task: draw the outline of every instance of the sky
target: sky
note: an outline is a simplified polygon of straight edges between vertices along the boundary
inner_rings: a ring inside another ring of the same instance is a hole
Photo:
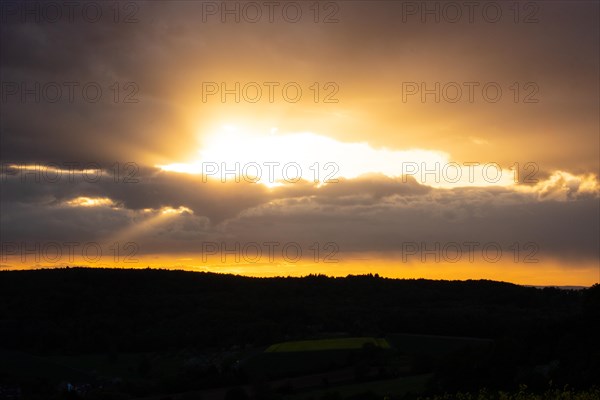
[[[536,285],[592,285],[600,280],[599,3],[594,1],[484,2],[352,1],[295,1],[2,2],[0,9],[0,216],[0,269],[16,269],[83,265],[95,267],[168,268],[265,276],[376,274],[394,278],[489,279]]]

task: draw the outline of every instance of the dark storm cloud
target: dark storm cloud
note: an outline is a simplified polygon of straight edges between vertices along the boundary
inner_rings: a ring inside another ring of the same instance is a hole
[[[503,189],[478,189],[435,190],[426,195],[412,196],[394,196],[367,204],[360,200],[353,204],[335,205],[320,204],[312,199],[291,199],[283,201],[276,206],[262,206],[226,223],[227,229],[248,241],[268,241],[282,236],[306,243],[335,241],[343,250],[360,252],[369,251],[400,251],[403,243],[437,243],[492,242],[498,243],[505,249],[514,244],[535,243],[539,246],[541,259],[551,256],[571,261],[581,259],[593,260],[599,252],[599,233],[596,226],[589,221],[598,221],[598,198],[591,198],[567,202],[556,201],[540,202],[530,195],[519,194]],[[278,221],[267,229],[255,229],[264,226],[269,221]]]
[[[170,149],[167,138],[177,132],[178,140],[185,140],[185,133],[177,110],[178,104],[165,99],[164,84],[176,85],[164,78],[163,72],[171,71],[170,57],[161,57],[161,49],[170,47],[168,32],[152,23],[113,23],[110,6],[105,3],[104,16],[98,23],[90,23],[76,17],[74,24],[64,21],[37,24],[32,21],[22,24],[14,21],[2,25],[2,143],[2,161],[46,162],[69,161],[95,162],[105,164],[124,160],[137,162]]]
[[[593,222],[599,219],[597,196],[576,195],[577,189],[563,200],[541,200],[538,193],[520,193],[506,188],[484,188],[432,189],[413,182],[379,176],[366,176],[318,187],[307,183],[271,189],[255,184],[204,182],[202,177],[144,169],[138,177],[140,182],[130,184],[106,182],[92,183],[81,181],[57,184],[37,183],[31,180],[23,183],[18,176],[5,176],[1,200],[3,217],[2,236],[5,241],[34,240],[98,240],[123,231],[155,215],[164,207],[174,208],[187,207],[193,214],[185,212],[157,226],[149,227],[124,240],[138,240],[144,252],[190,252],[198,249],[203,240],[250,242],[291,241],[309,244],[315,242],[336,242],[344,252],[399,251],[403,242],[430,243],[496,242],[506,248],[512,244],[537,243],[543,256],[568,259],[593,259],[598,253],[599,234]],[[116,207],[71,207],[66,202],[81,197],[110,198]],[[148,215],[143,209],[154,209]]]
[[[261,185],[240,182],[227,185],[198,176],[165,172],[149,168],[133,169],[129,172],[122,172],[115,183],[115,170],[104,170],[102,175],[92,174],[84,175],[79,171],[72,173],[72,177],[66,172],[52,175],[48,172],[39,173],[37,182],[34,172],[15,171],[5,166],[6,172],[3,176],[1,199],[3,204],[16,203],[29,203],[33,205],[50,206],[60,204],[78,197],[109,198],[118,205],[131,210],[140,210],[148,208],[158,209],[162,207],[188,207],[199,215],[207,216],[215,223],[234,216],[243,210],[261,204],[267,197],[267,189]],[[50,178],[57,182],[49,182]]]

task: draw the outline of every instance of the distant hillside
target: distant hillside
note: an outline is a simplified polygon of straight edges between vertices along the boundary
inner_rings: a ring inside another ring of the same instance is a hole
[[[152,377],[137,384],[127,383],[120,390],[141,395],[157,388],[151,382],[161,382],[162,388],[202,388],[245,381],[235,366],[235,360],[264,352],[267,347],[277,343],[340,337],[369,338],[387,338],[393,344],[392,357],[399,366],[394,370],[402,372],[401,363],[409,364],[411,373],[435,373],[435,387],[438,391],[477,387],[481,384],[502,387],[521,381],[535,384],[535,371],[546,371],[541,379],[547,384],[550,374],[554,383],[589,387],[600,373],[597,339],[600,335],[600,286],[580,290],[542,289],[492,281],[448,281],[388,279],[370,275],[339,278],[312,276],[301,278],[256,278],[184,271],[68,268],[41,270],[0,272],[0,342],[3,348],[0,355],[26,353],[74,366],[98,375],[101,371],[124,370],[122,376]],[[20,380],[17,372],[0,368],[0,380]],[[447,336],[449,340],[429,339],[423,335]],[[459,338],[485,338],[467,341]]]
[[[0,271],[0,322],[3,337],[12,348],[85,352],[113,346],[132,351],[190,345],[218,346],[248,344],[269,344],[296,338],[301,339],[329,332],[346,332],[355,336],[379,336],[383,333],[394,332],[494,338],[517,330],[523,334],[560,321],[575,323],[582,312],[582,301],[588,290],[568,291],[551,288],[539,289],[492,281],[448,281],[387,279],[368,275],[339,278],[312,276],[301,278],[257,278],[183,271],[67,268],[27,271]]]

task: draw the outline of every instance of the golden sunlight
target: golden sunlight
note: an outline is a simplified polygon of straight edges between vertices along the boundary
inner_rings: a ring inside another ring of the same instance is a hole
[[[70,200],[66,202],[69,206],[78,207],[90,207],[111,206],[115,206],[114,202],[109,198],[104,197],[100,198],[82,197],[77,197],[77,198]]]
[[[206,138],[198,160],[190,163],[176,163],[156,166],[165,171],[193,174],[201,174],[205,177],[225,182],[242,180],[263,184],[270,187],[304,180],[318,184],[334,183],[339,178],[353,179],[366,174],[382,174],[389,177],[412,177],[421,184],[437,188],[450,188],[472,186],[510,186],[515,184],[514,172],[495,163],[482,163],[475,160],[467,162],[452,161],[449,154],[443,151],[420,149],[394,150],[386,148],[374,148],[367,142],[348,143],[310,132],[290,133],[279,133],[276,127],[267,132],[262,132],[241,128],[231,125],[225,125]]]

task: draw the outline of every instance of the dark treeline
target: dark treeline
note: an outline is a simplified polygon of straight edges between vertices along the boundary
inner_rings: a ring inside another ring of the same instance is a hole
[[[598,346],[600,311],[600,289],[599,285],[583,290],[540,289],[492,281],[447,281],[386,279],[371,275],[340,278],[313,276],[301,278],[253,278],[229,275],[163,270],[132,270],[69,268],[45,270],[0,272],[0,347],[41,355],[129,352],[152,352],[182,349],[224,349],[234,346],[259,346],[287,340],[315,338],[334,333],[344,333],[350,336],[384,336],[396,333],[407,333],[494,338],[494,354],[470,376],[482,380],[482,375],[512,381],[520,365],[542,365],[558,361],[560,366],[559,382],[576,386],[591,386],[600,375]],[[464,378],[454,380],[453,376],[475,368],[467,356],[461,363],[460,356],[446,372],[447,382],[459,389]]]
[[[177,346],[227,346],[235,344],[266,344],[291,338],[301,338],[322,332],[347,332],[352,335],[381,335],[392,332],[416,333],[493,338],[497,336],[534,333],[541,338],[562,327],[581,323],[586,292],[554,289],[539,289],[490,281],[465,281],[398,280],[367,276],[351,276],[344,278],[313,276],[302,278],[252,278],[228,275],[163,270],[69,269],[4,272],[0,273],[0,312],[5,342],[12,347],[39,351],[92,352],[103,346],[116,345],[123,351],[139,351],[167,349]]]

